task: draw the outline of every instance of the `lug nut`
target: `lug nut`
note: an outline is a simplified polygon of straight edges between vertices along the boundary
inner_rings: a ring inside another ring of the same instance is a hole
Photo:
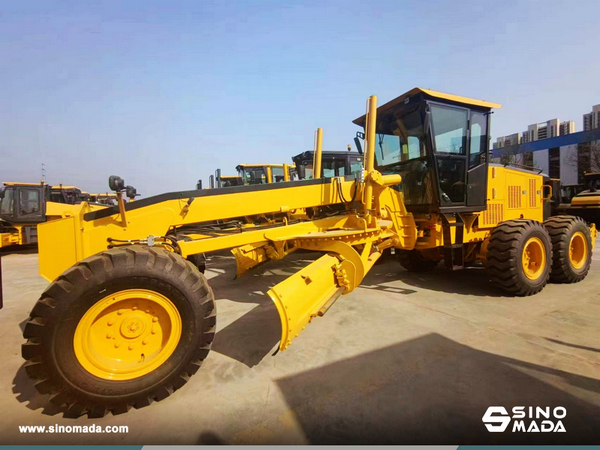
[[[143,340],[142,343],[142,345],[147,345],[147,340]]]
[[[117,314],[120,315],[121,315],[125,312],[123,311],[125,310],[122,309],[118,310]]]
[[[119,348],[120,346],[120,342],[115,342],[114,346],[115,348]]]
[[[128,348],[129,350],[133,350],[134,348],[134,346],[133,345],[129,345]]]
[[[111,333],[107,333],[106,337],[107,339],[111,339],[113,336],[113,334]]]
[[[156,323],[157,321],[158,323],[158,317],[153,317],[152,321]]]
[[[108,326],[112,326],[114,322],[112,320],[108,320],[107,324]]]

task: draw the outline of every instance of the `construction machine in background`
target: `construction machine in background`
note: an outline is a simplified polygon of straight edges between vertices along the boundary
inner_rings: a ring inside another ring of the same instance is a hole
[[[89,195],[74,186],[51,186],[45,183],[26,183],[4,182],[0,189],[0,247],[19,246],[37,243],[37,225],[46,221],[62,216],[70,211],[69,205],[75,205],[84,201],[89,201]]]
[[[312,320],[325,314],[340,297],[355,291],[386,248],[395,248],[401,264],[410,271],[432,270],[442,261],[451,271],[482,262],[492,283],[509,295],[526,296],[540,292],[549,280],[571,284],[583,280],[589,271],[596,230],[577,217],[566,215],[552,217],[543,209],[547,199],[542,176],[535,172],[488,164],[490,113],[498,104],[416,88],[378,108],[375,95],[367,101],[367,113],[353,122],[364,129],[364,172],[325,179],[320,172],[322,145],[318,138],[314,179],[168,193],[97,211],[84,202],[72,216],[40,225],[40,273],[51,283],[32,310],[24,330],[25,343],[22,348],[27,374],[38,380],[36,388],[58,405],[67,405],[69,415],[102,416],[111,410],[115,415],[166,398],[188,381],[209,354],[216,330],[215,298],[207,280],[189,260],[190,256],[231,248],[243,273],[267,261],[276,261],[299,249],[315,251],[316,260],[267,291],[280,316],[281,330],[280,350],[286,350]],[[237,219],[259,217],[265,215],[281,215],[277,223],[238,225]],[[111,190],[121,193],[125,184],[111,176]],[[311,212],[301,219],[291,219],[298,210]]]
[[[322,151],[322,158],[321,160],[323,177],[336,177],[356,174],[363,170],[363,154],[349,151]],[[292,157],[298,179],[312,179],[314,166],[315,150],[306,151]]]
[[[240,164],[235,167],[244,185],[252,185],[278,183],[284,181],[290,181],[293,177],[295,167],[293,165],[285,164]]]
[[[99,206],[113,206],[117,204],[117,194],[113,193],[99,194],[90,194],[74,186],[65,186],[61,184],[57,186],[51,186],[45,183],[23,183],[5,182],[0,189],[0,247],[29,245],[37,243],[37,226],[42,223],[67,216],[79,208],[72,209],[69,205],[77,205],[83,202],[87,202]],[[134,187],[126,185],[125,194],[131,201],[139,195]]]
[[[594,223],[596,227],[600,226],[600,172],[584,173],[584,188],[571,198],[570,206],[567,210],[568,214],[580,217],[590,223]]]
[[[294,169],[293,165],[281,164],[240,164],[235,167],[239,175],[222,175],[221,169],[216,169],[214,175],[210,175],[209,180],[209,188],[212,189],[247,185],[266,184],[283,181],[289,181],[293,175]],[[201,189],[202,185],[201,180],[197,184],[197,188]]]
[[[118,195],[115,193],[111,193],[107,192],[105,193],[93,194],[89,194],[89,202],[98,204],[102,205],[113,206],[117,205],[118,201]],[[141,196],[137,192],[136,188],[127,184],[124,191],[124,198],[127,198],[130,203],[134,201],[136,197]]]
[[[105,205],[110,206],[115,206],[117,201],[117,197],[115,193],[110,193],[94,193],[90,194],[90,202],[93,203]]]

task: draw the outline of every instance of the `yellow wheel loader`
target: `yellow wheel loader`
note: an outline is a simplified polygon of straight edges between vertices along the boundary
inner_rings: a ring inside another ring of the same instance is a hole
[[[367,100],[367,114],[353,121],[365,130],[364,170],[355,175],[233,187],[221,190],[198,190],[168,193],[96,211],[84,203],[77,214],[39,226],[40,272],[51,283],[40,297],[25,327],[22,351],[28,375],[38,380],[36,387],[41,393],[49,393],[54,404],[68,405],[68,414],[98,417],[111,411],[116,415],[166,398],[188,381],[208,355],[215,335],[216,315],[214,295],[206,278],[186,258],[207,252],[231,248],[243,272],[267,260],[276,261],[298,249],[318,251],[318,259],[267,291],[279,313],[281,325],[280,350],[285,350],[313,319],[326,314],[336,300],[356,289],[386,248],[395,248],[403,265],[410,270],[431,270],[442,260],[451,271],[479,261],[484,264],[493,283],[511,295],[526,296],[540,292],[551,277],[562,282],[578,282],[588,274],[596,230],[572,216],[545,217],[542,175],[525,170],[488,164],[490,110],[501,105],[417,88],[377,108],[375,95]],[[281,213],[285,219],[275,224],[240,227],[227,226],[231,219]],[[296,222],[285,218],[304,208],[311,215]],[[121,179],[110,177],[111,190],[121,193],[125,186]],[[223,227],[213,227],[214,221],[223,221]]]

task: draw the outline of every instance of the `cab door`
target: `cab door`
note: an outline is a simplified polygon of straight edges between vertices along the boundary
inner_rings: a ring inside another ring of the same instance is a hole
[[[488,149],[488,122],[489,114],[476,111],[471,111],[469,124],[470,126],[469,158],[468,163],[466,199],[468,207],[480,207],[485,210],[487,198]]]
[[[466,203],[466,177],[468,161],[468,151],[467,147],[468,133],[469,109],[456,106],[444,105],[430,102],[435,167],[438,185],[440,211],[458,211],[464,208]]]

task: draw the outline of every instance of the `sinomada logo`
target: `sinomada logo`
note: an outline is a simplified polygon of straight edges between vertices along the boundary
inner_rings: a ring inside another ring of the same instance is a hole
[[[566,408],[560,406],[552,408],[548,407],[516,406],[512,408],[512,416],[503,406],[492,406],[487,409],[482,419],[486,427],[489,432],[503,432],[507,430],[512,421],[512,432],[567,432],[562,421],[567,415]]]

